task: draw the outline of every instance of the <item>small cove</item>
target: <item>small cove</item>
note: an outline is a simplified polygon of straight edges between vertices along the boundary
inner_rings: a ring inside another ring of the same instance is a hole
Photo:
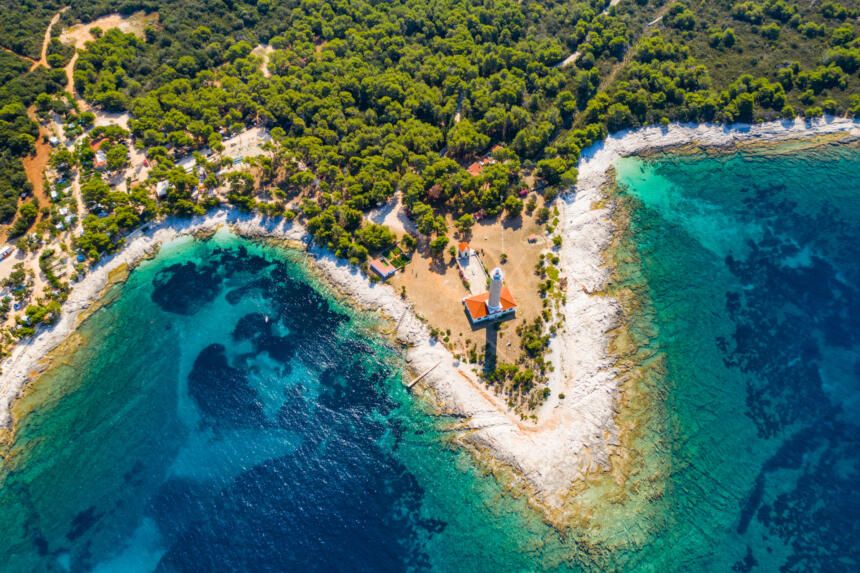
[[[171,241],[107,293],[106,303],[78,329],[80,344],[15,403],[19,432],[0,472],[4,554],[11,556],[0,570],[172,571],[210,569],[387,571],[666,570],[834,570],[832,563],[851,563],[857,510],[828,502],[857,499],[858,312],[860,191],[855,182],[860,160],[856,145],[826,144],[797,150],[787,144],[714,154],[658,154],[616,162],[617,197],[629,220],[616,259],[616,288],[637,292],[638,311],[628,326],[649,366],[642,376],[647,390],[628,414],[642,419],[635,444],[641,463],[619,490],[598,477],[582,494],[596,510],[587,528],[574,528],[561,536],[452,444],[451,420],[434,416],[401,386],[402,351],[375,334],[375,319],[340,302],[303,265],[303,254],[220,232],[207,241],[184,237]]]

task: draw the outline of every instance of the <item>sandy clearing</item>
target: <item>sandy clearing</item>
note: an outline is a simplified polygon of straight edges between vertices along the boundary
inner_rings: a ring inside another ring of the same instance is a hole
[[[87,42],[95,40],[91,32],[92,28],[97,27],[105,31],[113,28],[117,28],[126,33],[132,33],[143,38],[143,32],[146,25],[157,22],[158,12],[147,14],[143,11],[139,11],[125,18],[119,14],[110,14],[86,24],[77,24],[63,31],[59,37],[61,43],[75,46],[75,52],[68,64],[64,67],[67,77],[66,91],[74,95],[74,68],[79,55],[79,50],[83,49]],[[78,102],[86,109],[90,109],[87,103],[79,99]]]
[[[401,235],[407,233],[414,234],[418,232],[415,224],[406,214],[400,191],[394,197],[383,205],[372,210],[366,216],[368,220],[374,223],[386,225],[393,231]]]

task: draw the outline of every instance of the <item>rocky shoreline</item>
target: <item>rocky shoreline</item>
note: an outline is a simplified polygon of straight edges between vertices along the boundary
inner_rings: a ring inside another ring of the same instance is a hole
[[[577,188],[560,201],[563,246],[559,249],[560,267],[570,281],[564,306],[565,326],[551,339],[549,356],[555,368],[549,377],[550,398],[540,407],[537,423],[523,421],[442,345],[393,288],[370,280],[358,269],[321,248],[309,247],[315,259],[313,266],[351,305],[385,314],[398,324],[394,335],[408,347],[407,360],[412,377],[427,373],[415,388],[429,390],[440,412],[458,416],[461,421],[455,426],[459,442],[473,451],[494,473],[506,475],[514,489],[528,491],[531,502],[544,512],[548,521],[559,525],[568,522],[566,501],[588,477],[610,470],[613,456],[626,447],[616,422],[624,377],[610,351],[613,329],[619,326],[623,310],[620,302],[603,294],[611,273],[604,256],[617,230],[603,188],[614,161],[620,157],[687,144],[719,148],[749,141],[777,141],[836,133],[860,136],[860,122],[830,118],[813,122],[789,121],[747,126],[679,125],[648,128],[617,134],[583,151]],[[303,242],[307,235],[300,225],[222,209],[190,220],[167,219],[131,233],[122,252],[101,263],[73,288],[58,322],[17,346],[3,363],[0,391],[0,427],[12,428],[11,405],[28,383],[47,367],[45,358],[67,338],[110,283],[110,275],[153,254],[161,243],[182,235],[204,235],[227,226],[241,236]]]

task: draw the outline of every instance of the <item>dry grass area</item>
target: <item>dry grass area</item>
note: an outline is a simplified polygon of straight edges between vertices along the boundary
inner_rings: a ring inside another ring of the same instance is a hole
[[[94,40],[90,30],[96,26],[104,31],[114,28],[119,28],[122,32],[131,33],[143,38],[144,28],[149,25],[154,25],[158,19],[158,13],[154,12],[150,14],[140,11],[127,17],[117,14],[107,15],[85,24],[77,24],[63,31],[60,36],[60,42],[73,45],[78,49],[83,48],[86,42]]]
[[[495,348],[498,362],[514,363],[520,355],[519,338],[515,331],[521,322],[533,320],[542,310],[542,300],[538,288],[539,277],[535,274],[535,267],[540,253],[549,247],[544,229],[534,218],[523,213],[522,217],[512,220],[497,218],[476,223],[467,240],[479,254],[488,271],[497,266],[503,269],[505,282],[518,304],[516,317],[503,322],[501,329],[497,331],[492,323],[472,327],[461,300],[469,293],[459,276],[458,267],[448,252],[435,259],[430,255],[426,240],[421,241],[411,262],[389,281],[398,292],[405,286],[407,298],[414,304],[415,312],[426,319],[429,325],[446,333],[450,330],[448,345],[455,354],[465,359],[469,345],[475,345],[479,354],[483,354],[487,345]],[[453,222],[448,215],[450,244],[456,245],[461,239],[453,229]],[[530,234],[536,234],[539,240],[531,245],[527,239]],[[507,254],[507,262],[501,263],[502,253]]]

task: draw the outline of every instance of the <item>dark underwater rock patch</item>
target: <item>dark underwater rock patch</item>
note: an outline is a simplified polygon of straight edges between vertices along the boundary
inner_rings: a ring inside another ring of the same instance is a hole
[[[212,344],[204,349],[198,356],[189,377],[189,392],[206,419],[221,426],[260,426],[263,421],[262,405],[257,398],[255,391],[250,387],[244,372],[231,366],[228,362],[224,346],[220,344]]]
[[[73,519],[66,537],[73,542],[81,536],[95,524],[101,516],[101,513],[97,512],[96,507],[92,506],[78,513]]]
[[[281,336],[274,333],[275,322],[276,318],[267,316],[261,313],[252,313],[242,317],[237,324],[232,334],[233,339],[237,341],[250,341],[254,348],[254,356],[266,351],[271,358],[278,361],[287,366],[295,354],[298,341],[295,339],[300,335],[291,333],[286,336]]]
[[[727,293],[725,311],[736,327],[732,338],[718,340],[726,365],[748,373],[746,411],[762,438],[785,440],[773,456],[765,462],[741,510],[738,532],[744,534],[753,517],[793,550],[781,571],[847,571],[852,568],[837,556],[851,556],[856,566],[860,553],[856,540],[860,534],[860,469],[857,458],[860,446],[855,429],[841,421],[845,416],[839,404],[832,404],[819,370],[823,359],[823,345],[851,349],[857,344],[860,321],[860,292],[845,278],[857,272],[856,257],[844,249],[855,249],[854,241],[835,239],[846,224],[832,207],[817,213],[802,213],[793,202],[759,193],[745,205],[760,218],[767,216],[768,230],[761,241],[749,244],[749,256],[742,260],[728,257],[725,264],[745,288]],[[800,253],[803,244],[814,253],[827,253],[828,259],[813,254],[803,266],[785,264]],[[736,567],[738,571],[750,570],[757,564],[753,554],[766,548],[755,547]],[[775,482],[788,473],[789,484]]]
[[[214,264],[198,265],[192,262],[187,262],[172,265],[158,272],[153,279],[153,287],[152,300],[161,307],[164,311],[182,315],[192,315],[199,311],[202,306],[216,298],[221,289],[221,278],[218,272],[218,266]]]

